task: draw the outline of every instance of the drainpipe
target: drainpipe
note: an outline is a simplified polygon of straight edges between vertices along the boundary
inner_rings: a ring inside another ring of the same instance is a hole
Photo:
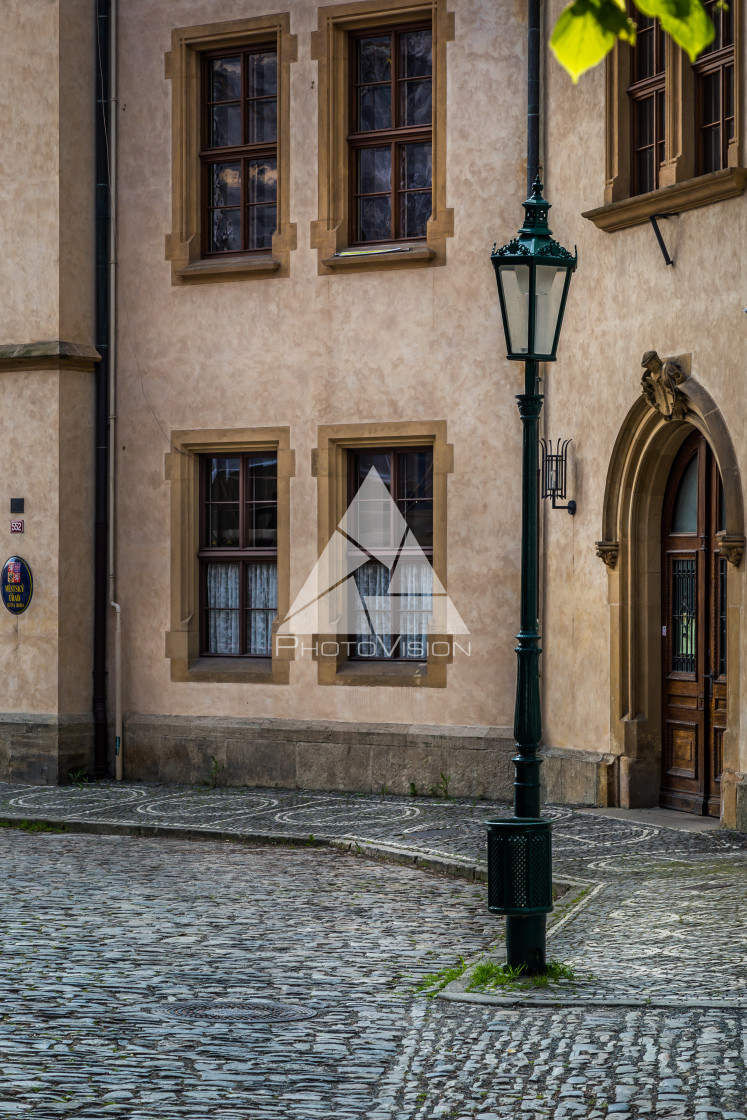
[[[109,19],[110,27],[109,44],[110,66],[109,159],[110,203],[109,244],[109,372],[108,395],[109,418],[108,509],[108,602],[117,614],[114,639],[115,765],[115,777],[118,782],[123,777],[122,696],[121,684],[122,678],[121,607],[115,600],[116,576],[115,545],[115,512],[116,444],[117,303],[117,242],[118,234],[117,211],[117,135],[118,129],[117,32],[118,0],[109,0],[110,10]]]
[[[527,197],[531,197],[534,180],[539,173],[540,159],[540,78],[541,56],[540,33],[541,0],[528,0],[528,31],[527,96]]]
[[[114,402],[116,325],[116,219],[115,202],[116,178],[116,115],[113,111],[116,82],[116,0],[96,0],[96,120],[95,125],[96,207],[96,347],[101,358],[97,368],[95,398],[95,491],[94,570],[93,697],[94,736],[93,777],[102,778],[108,775],[107,660],[107,613],[114,596],[114,542],[113,519],[114,441],[111,437],[114,417],[110,413],[110,402]]]
[[[101,357],[97,367],[95,397],[95,491],[93,685],[94,745],[93,777],[105,777],[108,773],[106,683],[107,597],[108,432],[109,339],[109,252],[110,194],[109,171],[110,67],[110,0],[96,0],[96,123],[95,127],[96,195],[96,348]]]

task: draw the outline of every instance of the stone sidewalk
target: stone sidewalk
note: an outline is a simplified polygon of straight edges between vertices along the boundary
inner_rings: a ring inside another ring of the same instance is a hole
[[[578,980],[547,991],[489,996],[492,1001],[578,1005],[615,1004],[633,1007],[747,1008],[747,836],[725,831],[691,832],[550,805],[544,812],[553,822],[554,879],[570,884],[570,891],[549,924],[549,954],[573,968]],[[475,879],[485,878],[485,820],[511,814],[507,804],[439,798],[381,796],[275,790],[167,786],[155,784],[103,783],[68,787],[0,786],[0,819],[48,821],[76,830],[257,842],[334,845]],[[445,995],[468,1000],[486,998],[462,994],[456,986]]]

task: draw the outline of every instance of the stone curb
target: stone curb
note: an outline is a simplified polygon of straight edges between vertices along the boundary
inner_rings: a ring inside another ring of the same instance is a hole
[[[487,881],[487,865],[451,857],[442,857],[426,854],[389,844],[378,844],[349,837],[334,837],[322,835],[267,832],[234,832],[229,830],[188,828],[171,825],[130,824],[117,822],[73,820],[48,816],[10,816],[6,814],[0,819],[20,826],[22,821],[29,821],[72,833],[102,835],[118,835],[151,838],[163,837],[191,841],[213,840],[243,844],[258,843],[270,846],[328,847],[377,860],[396,863],[471,881]]]
[[[597,1006],[608,1007],[625,1007],[649,1009],[717,1009],[738,1010],[747,1008],[747,1001],[686,1000],[649,997],[620,997],[548,996],[536,996],[528,993],[505,996],[477,993],[452,993],[445,990],[436,997],[452,1002],[481,1004],[499,1007],[519,1007],[526,1009],[533,1007]]]

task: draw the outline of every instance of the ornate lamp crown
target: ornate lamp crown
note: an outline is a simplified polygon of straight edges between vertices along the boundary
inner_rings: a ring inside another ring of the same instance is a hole
[[[522,204],[525,210],[524,224],[516,237],[500,248],[495,244],[490,258],[502,260],[514,257],[538,257],[550,264],[554,260],[566,264],[571,260],[573,272],[577,264],[577,251],[573,255],[551,237],[551,231],[548,225],[548,215],[551,205],[542,195],[543,185],[538,175],[533,184],[532,196]]]

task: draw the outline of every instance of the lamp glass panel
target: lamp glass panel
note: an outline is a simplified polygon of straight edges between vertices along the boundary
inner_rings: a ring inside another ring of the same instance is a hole
[[[552,351],[561,305],[567,269],[552,265],[537,265],[536,270],[535,320],[535,332],[533,352],[538,355],[550,355]]]
[[[530,269],[529,265],[501,265],[499,271],[505,309],[509,349],[511,353],[527,353],[528,348],[529,299]]]

